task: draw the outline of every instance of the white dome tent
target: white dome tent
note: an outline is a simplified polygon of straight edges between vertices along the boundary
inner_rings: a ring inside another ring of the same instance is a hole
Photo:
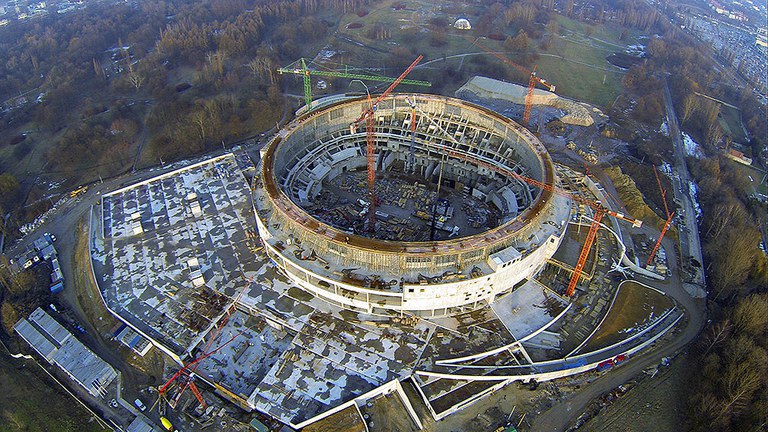
[[[469,21],[465,18],[460,18],[455,21],[455,22],[453,26],[457,29],[464,30],[469,30],[471,29],[471,25]]]

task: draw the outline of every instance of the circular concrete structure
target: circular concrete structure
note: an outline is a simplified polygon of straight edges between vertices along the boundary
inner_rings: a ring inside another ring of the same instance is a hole
[[[369,204],[365,187],[366,151],[365,128],[351,126],[366,105],[363,99],[342,101],[300,117],[285,127],[262,152],[262,160],[254,194],[258,227],[267,252],[279,268],[304,290],[342,307],[377,314],[404,312],[432,316],[462,313],[513,289],[515,285],[535,274],[558,247],[571,209],[568,200],[520,180],[524,177],[552,186],[558,181],[551,159],[541,143],[525,129],[505,117],[464,101],[439,96],[398,94],[384,99],[375,110],[377,186],[376,229],[371,232],[364,225]],[[417,125],[415,133],[411,132],[412,117]],[[441,183],[439,200],[436,193],[437,182]]]

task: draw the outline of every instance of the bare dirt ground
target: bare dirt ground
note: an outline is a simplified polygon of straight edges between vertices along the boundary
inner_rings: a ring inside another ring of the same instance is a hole
[[[583,431],[606,432],[610,431],[641,432],[652,430],[659,432],[683,430],[686,420],[685,411],[686,391],[693,377],[691,372],[694,367],[689,360],[686,354],[681,354],[667,367],[660,367],[658,372],[653,378],[644,374],[637,378],[637,384],[623,395],[604,406],[599,403],[592,405],[591,410],[601,408],[600,412],[577,430]],[[599,400],[604,403],[606,396]]]
[[[61,387],[31,361],[20,359],[13,359],[0,347],[0,387],[3,391],[0,395],[0,431],[48,431],[52,432],[63,431],[104,431],[89,413],[78,404],[73,402]]]

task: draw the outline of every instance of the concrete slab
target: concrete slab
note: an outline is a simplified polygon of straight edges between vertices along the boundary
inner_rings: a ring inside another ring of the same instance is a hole
[[[517,340],[522,340],[547,326],[567,307],[567,303],[559,297],[535,281],[530,280],[522,286],[495,302],[490,306],[509,331]]]

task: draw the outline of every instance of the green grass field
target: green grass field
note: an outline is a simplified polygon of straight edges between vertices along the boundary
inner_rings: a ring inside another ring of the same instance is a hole
[[[625,72],[610,64],[606,59],[611,53],[624,50],[627,46],[639,43],[640,33],[608,26],[590,26],[558,15],[559,35],[554,36],[546,51],[541,48],[538,41],[531,39],[530,50],[540,56],[535,61],[539,75],[557,86],[557,93],[565,97],[590,103],[602,107],[609,106],[622,91],[621,80]],[[434,46],[428,26],[429,20],[434,17],[445,17],[449,22],[452,17],[444,16],[429,4],[413,1],[407,2],[409,10],[395,10],[392,6],[395,1],[385,1],[368,10],[368,14],[360,18],[355,12],[343,15],[338,27],[338,33],[381,51],[391,51],[399,46],[426,57],[424,61],[448,58],[447,64],[433,63],[432,68],[457,67],[460,59],[454,56],[481,51],[479,47],[472,45],[466,38],[473,38],[473,33],[450,28],[446,29],[445,44]],[[344,44],[342,49],[351,51],[351,61],[361,66],[381,67],[386,54],[350,44]],[[391,37],[381,40],[368,39],[370,30],[378,25],[390,29]],[[494,51],[505,51],[502,41],[484,39],[482,44]],[[429,70],[424,68],[413,73],[414,78],[430,80]],[[481,68],[469,68],[466,62],[472,59],[467,56],[461,72],[468,73]],[[501,63],[488,53],[487,62]],[[509,52],[507,56],[514,63],[517,53]],[[361,28],[347,28],[352,23],[362,24]],[[393,71],[387,71],[389,75],[397,74]],[[500,76],[490,76],[494,78],[505,78]]]
[[[17,360],[10,357],[3,351],[0,355],[0,388],[4,389],[0,397],[0,432],[24,431],[35,432],[104,431],[97,423],[90,421],[90,414],[69,396],[51,379],[43,376],[44,372],[27,360]]]
[[[745,165],[734,161],[728,160],[728,162],[732,164],[739,173],[745,184],[749,185],[747,192],[751,193],[755,192],[764,195],[768,195],[768,174],[754,167]]]
[[[746,144],[748,140],[744,133],[742,125],[740,112],[737,110],[721,104],[721,116],[719,121],[726,134],[732,137],[733,141],[742,144]]]
[[[554,83],[557,87],[556,93],[569,98],[603,107],[609,106],[621,92],[621,81],[623,74],[615,72],[602,71],[580,63],[576,63],[576,60],[565,60],[553,57],[542,56],[537,61],[539,76],[546,78],[548,82]]]
[[[587,31],[591,32],[591,38],[607,46],[611,46],[614,48],[622,48],[637,42],[637,40],[643,36],[642,33],[637,30],[615,26],[592,25],[573,20],[561,15],[557,15],[556,20],[561,27],[561,34],[565,35],[572,34],[580,35],[586,38]],[[624,40],[620,40],[622,32],[626,32]]]

